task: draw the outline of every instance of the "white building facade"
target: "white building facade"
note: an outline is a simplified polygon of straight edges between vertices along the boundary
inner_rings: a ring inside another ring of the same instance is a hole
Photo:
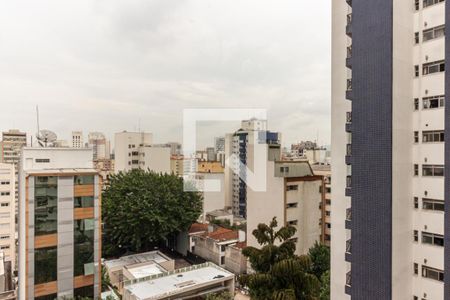
[[[0,252],[3,252],[5,261],[11,261],[11,265],[13,270],[17,269],[15,264],[16,260],[15,246],[16,244],[15,235],[15,189],[15,169],[14,164],[8,164],[0,163]]]
[[[449,141],[445,132],[450,123],[445,87],[450,88],[445,66],[450,48],[449,38],[444,36],[448,29],[445,20],[450,11],[450,2],[441,0],[402,0],[368,1],[339,0],[332,3],[332,179],[333,200],[331,204],[332,237],[331,242],[331,299],[450,299],[450,234],[443,229],[450,227],[450,211],[448,204],[450,192]]]

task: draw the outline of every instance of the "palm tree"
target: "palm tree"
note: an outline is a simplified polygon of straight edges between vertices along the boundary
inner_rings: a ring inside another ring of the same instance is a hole
[[[269,225],[261,224],[252,232],[258,242],[262,246],[260,249],[253,247],[248,247],[243,250],[244,256],[248,257],[252,267],[255,273],[244,275],[240,277],[240,282],[249,288],[252,299],[263,300],[275,299],[278,300],[291,300],[302,299],[309,300],[318,299],[320,282],[312,272],[312,263],[310,257],[306,255],[299,256],[295,255],[295,244],[292,238],[296,232],[295,228],[291,226],[285,226],[276,231],[278,225],[275,216]]]

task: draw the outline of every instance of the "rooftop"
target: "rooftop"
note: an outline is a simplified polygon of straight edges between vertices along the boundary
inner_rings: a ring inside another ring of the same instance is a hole
[[[152,262],[159,264],[170,260],[171,259],[158,251],[147,252],[138,254],[130,255],[121,257],[117,259],[105,261],[105,264],[108,269],[115,268],[121,268],[126,266],[130,266],[143,263]]]
[[[229,280],[234,280],[234,274],[231,273],[211,263],[204,263],[206,264],[192,266],[187,268],[177,270],[172,272],[168,272],[158,275],[150,276],[146,281],[138,280],[133,280],[125,283],[125,291],[133,295],[135,299],[161,299],[170,296],[174,296],[189,291],[202,288],[209,284],[213,284]]]

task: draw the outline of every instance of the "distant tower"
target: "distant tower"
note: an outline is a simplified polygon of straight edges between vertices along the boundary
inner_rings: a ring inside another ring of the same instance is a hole
[[[72,147],[75,148],[82,148],[84,147],[83,142],[83,132],[81,131],[73,131],[72,134]]]

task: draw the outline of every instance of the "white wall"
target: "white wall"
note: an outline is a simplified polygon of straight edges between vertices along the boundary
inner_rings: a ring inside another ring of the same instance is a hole
[[[346,241],[350,234],[345,228],[346,208],[350,206],[350,198],[345,196],[345,191],[347,171],[347,167],[345,163],[346,147],[348,137],[344,129],[346,121],[346,112],[351,111],[351,102],[345,99],[346,82],[348,70],[345,65],[347,46],[350,45],[350,41],[345,32],[346,22],[346,16],[351,11],[346,1],[332,1],[332,114],[332,132],[331,136],[332,152],[332,188],[331,221],[332,225],[331,232],[331,300],[351,299],[345,292],[346,273],[349,271],[350,266],[345,260]]]
[[[15,169],[13,164],[4,164],[0,163],[0,236],[4,237],[9,236],[9,238],[4,238],[0,239],[0,247],[9,247],[9,249],[1,249],[0,251],[4,252],[6,261],[11,261],[12,270],[16,269],[15,262],[16,262],[15,243]],[[4,193],[9,193],[9,195],[1,195],[2,191]]]
[[[143,164],[141,164],[141,168],[145,170],[149,169],[154,172],[159,173],[164,173],[171,174],[170,158],[171,156],[171,147],[141,147],[139,152],[142,154],[141,161],[142,159]]]

